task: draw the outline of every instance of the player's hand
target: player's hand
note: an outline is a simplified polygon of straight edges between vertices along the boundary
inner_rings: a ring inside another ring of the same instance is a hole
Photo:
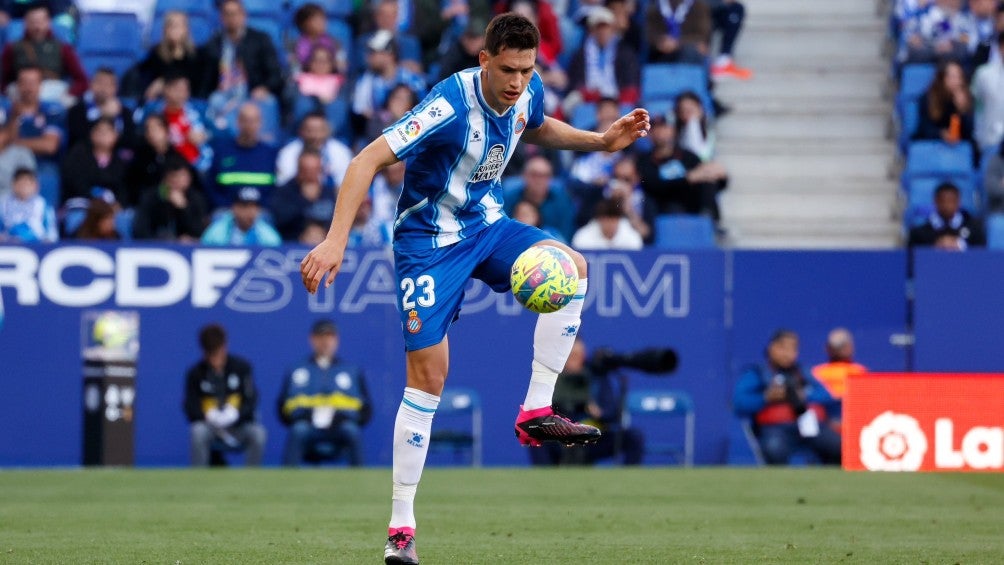
[[[621,150],[640,138],[647,136],[650,129],[649,115],[647,109],[637,108],[614,122],[603,135],[603,140],[606,151],[613,152]]]
[[[312,294],[316,292],[323,280],[326,288],[331,285],[342,263],[344,252],[344,244],[340,245],[332,240],[326,238],[311,250],[301,262],[300,270],[303,283],[307,291]]]

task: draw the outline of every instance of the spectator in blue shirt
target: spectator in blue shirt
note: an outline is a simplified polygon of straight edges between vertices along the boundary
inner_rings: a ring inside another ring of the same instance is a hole
[[[58,104],[42,102],[40,96],[43,77],[42,70],[35,66],[24,66],[19,69],[17,76],[17,95],[11,102],[8,125],[11,129],[13,143],[28,148],[40,163],[45,162],[58,166],[57,156],[65,135],[59,124],[63,110]]]
[[[275,187],[275,163],[277,156],[277,148],[261,139],[262,115],[260,107],[255,102],[244,102],[239,109],[237,119],[237,132],[235,136],[223,135],[214,139],[213,160],[208,177],[212,188],[209,193],[212,208],[229,207],[232,190],[238,186],[252,186],[258,188],[266,201]]]
[[[357,81],[353,95],[352,112],[358,117],[369,119],[382,107],[390,90],[398,84],[406,84],[421,98],[425,95],[426,85],[423,78],[399,64],[397,48],[391,32],[382,29],[374,34],[367,45],[367,69]]]
[[[58,239],[57,227],[53,209],[39,193],[39,185],[34,170],[23,168],[16,171],[13,177],[11,192],[0,196],[0,242],[10,240],[23,243],[54,242]]]
[[[334,208],[335,192],[331,183],[324,174],[321,153],[312,149],[304,149],[298,158],[296,174],[294,178],[277,189],[268,204],[275,224],[283,238],[288,241],[296,241],[307,224],[308,216],[330,218]]]
[[[220,215],[203,233],[201,240],[204,245],[233,246],[253,245],[266,246],[278,246],[282,240],[278,233],[261,215],[260,203],[262,198],[260,189],[253,186],[243,186],[235,189],[230,210]]]
[[[553,173],[553,167],[547,159],[541,156],[535,156],[527,160],[522,173],[523,187],[512,195],[506,195],[505,199],[507,212],[511,216],[517,202],[525,200],[537,206],[540,212],[541,224],[555,230],[564,241],[569,241],[574,233],[574,224],[575,206],[565,191],[552,189]]]

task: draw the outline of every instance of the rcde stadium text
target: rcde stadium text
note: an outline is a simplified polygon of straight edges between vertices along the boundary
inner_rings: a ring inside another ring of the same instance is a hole
[[[195,248],[186,253],[174,248],[142,247],[105,248],[84,246],[60,246],[40,249],[12,246],[0,248],[0,288],[12,287],[15,301],[22,306],[37,306],[43,297],[56,305],[71,307],[91,307],[111,302],[120,307],[166,307],[188,300],[197,308],[212,308],[222,301],[229,309],[244,312],[274,312],[291,303],[300,284],[299,264],[306,251],[298,249],[269,249]],[[687,317],[690,304],[690,265],[687,255],[661,255],[642,273],[629,254],[617,253],[590,255],[590,290],[586,305],[602,316],[618,316],[629,313],[640,317],[659,316],[673,318]],[[394,270],[389,250],[352,251],[347,252],[336,284],[313,295],[302,294],[313,312],[359,312],[376,305],[395,307],[396,299]],[[479,281],[468,285],[464,306],[466,313],[492,309],[504,315],[518,315],[522,310],[509,293],[495,293]]]

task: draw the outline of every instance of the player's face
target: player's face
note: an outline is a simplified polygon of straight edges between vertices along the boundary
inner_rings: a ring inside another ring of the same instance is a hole
[[[486,51],[482,50],[479,55],[479,60],[482,71],[482,92],[487,102],[495,111],[502,113],[515,104],[527,87],[533,74],[536,57],[536,49],[517,50],[504,48],[496,55],[491,55]]]

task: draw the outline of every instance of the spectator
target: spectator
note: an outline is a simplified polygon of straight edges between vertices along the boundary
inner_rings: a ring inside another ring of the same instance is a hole
[[[538,62],[545,67],[553,67],[557,62],[557,58],[563,47],[558,18],[549,1],[529,0],[499,0],[494,5],[494,13],[498,14],[507,11],[511,11],[528,18],[537,26],[540,34],[540,45],[537,55]]]
[[[991,152],[999,146],[1004,138],[1004,57],[1000,57],[1004,49],[1004,33],[997,37],[995,49],[998,55],[977,69],[972,79],[972,94],[975,102],[976,112],[974,122],[975,138],[982,152]]]
[[[969,39],[970,63],[982,53],[988,54],[993,49],[997,39],[996,18],[999,0],[968,0],[969,13],[973,21],[974,33]],[[969,69],[987,62],[983,59]]]
[[[398,64],[397,47],[394,42],[392,33],[382,29],[374,34],[367,44],[367,69],[357,80],[352,99],[352,112],[357,116],[356,120],[369,119],[383,106],[391,89],[398,84],[404,84],[413,90],[419,97],[424,96],[426,87],[423,77]]]
[[[67,118],[68,147],[73,147],[78,142],[89,138],[92,125],[101,118],[108,118],[112,120],[117,132],[119,147],[130,149],[134,148],[137,142],[135,138],[135,128],[131,109],[124,105],[118,95],[118,80],[113,70],[107,67],[101,67],[96,70],[91,80],[89,89],[75,105],[70,108]]]
[[[777,330],[767,345],[765,365],[749,367],[739,378],[733,395],[733,407],[738,416],[752,419],[753,430],[766,462],[771,465],[787,465],[793,453],[800,450],[811,450],[823,464],[839,464],[841,457],[841,439],[839,434],[827,424],[830,415],[827,411],[835,402],[824,386],[811,375],[805,375],[798,363],[799,347],[799,336],[790,330]]]
[[[646,18],[649,61],[657,63],[686,63],[704,65],[710,52],[710,42],[713,26],[710,7],[704,2],[693,0],[652,0],[649,4]]]
[[[11,191],[0,196],[0,241],[10,241],[24,243],[50,243],[58,240],[58,233],[54,210],[39,193],[39,184],[34,171],[25,167],[14,172]]]
[[[607,0],[605,3],[607,8],[613,12],[615,19],[614,28],[622,43],[626,44],[637,54],[642,53],[644,38],[644,30],[635,14],[638,8],[638,2],[634,0]]]
[[[37,167],[36,160],[32,151],[25,147],[16,143],[17,133],[10,125],[14,122],[8,112],[0,110],[0,196],[8,194],[11,189],[11,182],[14,172],[22,168],[34,171]]]
[[[614,174],[603,193],[603,197],[613,200],[623,212],[630,225],[642,238],[644,242],[649,243],[654,239],[653,227],[657,214],[656,207],[652,201],[646,197],[640,183],[640,177],[634,157],[629,155],[621,158],[614,167]]]
[[[523,199],[516,202],[512,209],[511,216],[513,219],[528,225],[536,227],[545,232],[549,237],[566,244],[569,242],[562,234],[552,227],[544,224],[540,210],[538,206],[532,202]]]
[[[578,193],[593,191],[600,191],[607,184],[613,173],[613,166],[620,157],[620,152],[611,153],[601,152],[590,152],[577,156],[571,166],[568,175],[575,185],[574,191]],[[594,132],[602,133],[608,129],[613,122],[620,118],[620,107],[616,100],[608,98],[603,98],[597,104],[597,123],[593,128]]]
[[[201,94],[204,89],[201,83],[204,79],[205,70],[191,35],[187,13],[178,11],[170,11],[165,14],[163,22],[163,33],[159,43],[151,47],[146,56],[138,65],[144,101],[150,102],[159,99],[164,93],[165,77],[180,76],[187,78],[190,86],[194,92]]]
[[[586,102],[596,102],[602,98],[608,98],[616,100],[621,104],[635,105],[639,97],[640,74],[638,54],[621,41],[614,26],[615,18],[613,12],[601,6],[592,10],[587,18],[589,33],[582,45],[571,59],[568,70],[568,85],[571,91],[570,96]]]
[[[516,202],[523,200],[533,204],[539,211],[541,218],[541,224],[550,228],[560,235],[560,240],[567,241],[572,237],[575,228],[574,221],[575,207],[571,199],[564,190],[552,190],[554,178],[552,165],[545,157],[537,155],[528,159],[523,167],[522,178],[522,188],[511,195],[507,194],[504,200],[514,204],[506,207],[506,212],[512,215]]]
[[[311,329],[310,340],[311,354],[287,373],[278,402],[280,419],[290,428],[283,460],[285,466],[298,466],[307,458],[338,458],[344,450],[351,466],[357,467],[363,464],[361,429],[369,420],[372,412],[363,369],[338,357],[339,337],[336,325],[330,320],[323,319],[315,322]]]
[[[728,178],[724,168],[714,162],[702,163],[697,155],[680,147],[677,141],[675,125],[669,122],[662,116],[655,116],[652,120],[652,128],[649,135],[652,145],[651,151],[640,156],[638,162],[641,184],[647,197],[651,199],[656,206],[659,214],[675,213],[704,214],[717,221],[719,214],[717,202],[717,193]]]
[[[413,73],[420,75],[423,71],[423,50],[417,38],[399,25],[400,17],[400,6],[398,0],[378,0],[373,3],[372,20],[372,30],[359,35],[356,41],[354,70],[361,74],[366,68],[366,59],[365,55],[367,47],[376,34],[382,31],[388,32],[397,48],[397,54],[401,65]],[[434,52],[439,43],[430,47]],[[420,11],[416,5],[415,13],[424,13]],[[484,25],[479,33],[484,33]],[[441,34],[437,34],[437,39],[441,38]],[[436,20],[432,17],[423,19]]]
[[[228,207],[231,203],[230,199],[234,188],[240,186],[252,186],[257,188],[266,201],[274,190],[276,181],[275,172],[275,163],[278,153],[275,147],[261,139],[262,115],[260,107],[254,102],[244,102],[238,110],[236,136],[225,133],[214,139],[212,155],[213,159],[209,174],[209,184],[213,187],[209,194],[212,208]]]
[[[839,425],[842,415],[842,408],[841,403],[846,391],[846,382],[849,377],[862,375],[867,373],[867,368],[854,361],[855,347],[852,334],[845,328],[835,328],[828,334],[825,347],[828,361],[812,367],[812,374],[828,391],[835,401],[831,409],[830,420],[835,426],[836,431],[840,432]]]
[[[116,241],[121,240],[121,235],[118,230],[116,222],[116,217],[119,212],[117,205],[109,203],[103,198],[98,197],[90,199],[85,216],[80,226],[73,235],[74,239],[89,240]]]
[[[408,85],[400,84],[392,88],[388,94],[383,107],[367,120],[366,131],[366,140],[375,139],[382,134],[383,130],[395,123],[418,103],[417,95]]]
[[[989,62],[1000,62],[1001,53],[997,48],[997,40],[1004,32],[1004,3],[998,3],[996,7],[993,23],[993,34],[990,39],[982,42],[977,46],[971,62],[974,67],[978,67]],[[977,22],[977,26],[982,25]]]
[[[0,56],[0,64],[2,68],[0,86],[6,91],[14,80],[19,80],[21,69],[28,67],[38,69],[45,84],[40,84],[39,96],[47,102],[64,102],[68,94],[74,96],[81,96],[88,87],[87,76],[73,47],[54,37],[51,28],[51,13],[49,7],[42,3],[37,3],[26,9],[24,20],[24,37],[16,42],[7,44]]]
[[[178,241],[184,243],[196,243],[207,225],[207,206],[201,193],[193,188],[193,175],[187,162],[181,158],[175,157],[165,160],[163,180],[157,189],[148,191],[142,195],[135,212],[133,234],[136,239],[155,239],[165,241]]]
[[[739,0],[708,0],[711,11],[713,30],[721,34],[719,53],[711,66],[711,72],[714,77],[729,77],[746,80],[752,77],[752,72],[748,69],[736,65],[732,56],[735,43],[741,30],[745,16],[745,7]]]
[[[372,198],[368,197],[363,201],[358,209],[349,233],[347,243],[347,248],[354,248],[367,247],[374,248],[385,247],[391,244],[393,239],[393,224],[379,221],[373,214]]]
[[[304,228],[297,238],[297,242],[307,247],[315,246],[325,239],[328,231],[328,227],[330,223],[330,218],[319,219],[308,218]]]
[[[283,241],[278,233],[261,215],[260,203],[263,195],[259,187],[251,186],[244,187],[235,187],[230,210],[219,215],[208,227],[202,235],[201,241],[204,245],[225,246],[244,246],[248,245],[267,246],[278,246]]]
[[[247,15],[241,0],[223,0],[218,4],[222,28],[201,48],[201,55],[206,69],[200,98],[208,98],[210,119],[215,122],[219,119],[226,120],[249,96],[257,100],[274,100],[280,96],[284,83],[282,70],[279,63],[276,47],[267,34],[247,26]]]
[[[680,147],[695,154],[704,162],[712,161],[715,154],[715,135],[709,126],[706,113],[700,97],[692,91],[685,91],[678,96],[674,104],[674,120],[680,130],[679,135],[679,143]]]
[[[934,209],[923,224],[910,230],[909,241],[910,247],[932,246],[938,249],[954,251],[963,251],[971,247],[982,247],[986,245],[986,237],[982,224],[960,207],[960,189],[950,182],[944,182],[936,188],[934,194]]]
[[[577,338],[558,380],[554,395],[555,410],[567,415],[572,419],[578,421],[586,420],[599,426],[603,433],[598,442],[584,446],[568,448],[556,443],[547,443],[537,449],[530,450],[531,461],[536,465],[577,464],[593,464],[601,460],[619,456],[625,465],[637,465],[642,462],[645,448],[645,438],[640,430],[624,425],[622,415],[624,398],[626,394],[627,382],[624,376],[613,371],[604,360],[605,353],[600,350],[590,358],[583,340]]]
[[[346,145],[331,137],[332,133],[329,122],[323,113],[314,112],[307,115],[301,120],[298,130],[298,137],[288,143],[279,151],[276,163],[276,183],[281,186],[293,179],[297,172],[299,154],[307,148],[316,151],[321,155],[324,175],[336,186],[340,185],[353,155]]]
[[[989,161],[984,176],[984,190],[988,200],[988,212],[1000,213],[1004,212],[1004,142],[1002,142],[997,151],[989,157]]]
[[[335,63],[334,53],[327,47],[320,45],[316,45],[309,54],[302,71],[295,76],[299,95],[303,97],[313,98],[316,105],[323,107],[328,105],[336,99],[345,80],[344,75],[338,73]]]
[[[40,95],[42,80],[42,72],[39,67],[21,66],[17,78],[17,96],[11,100],[10,116],[7,125],[11,142],[29,149],[33,154],[40,167],[45,166],[54,168],[58,167],[57,156],[64,139],[64,132],[59,125],[63,109],[55,103],[41,101]]]
[[[294,45],[294,61],[297,67],[304,69],[309,67],[310,60],[318,49],[329,55],[332,70],[328,72],[344,76],[348,73],[348,62],[344,48],[339,42],[328,34],[327,18],[323,8],[319,5],[314,3],[308,3],[298,7],[292,20],[300,35]]]
[[[441,61],[437,82],[445,79],[454,73],[468,68],[480,66],[479,53],[484,47],[484,31],[487,25],[485,21],[479,19],[469,21],[462,34],[446,52]]]
[[[405,169],[405,165],[402,160],[383,169],[375,178],[370,190],[372,202],[374,221],[389,224],[392,228],[398,216],[397,205],[403,189]],[[327,226],[331,218],[325,218]]]
[[[330,223],[334,207],[335,191],[329,179],[324,175],[321,154],[313,149],[306,149],[298,156],[296,176],[276,190],[269,203],[269,208],[276,226],[284,240],[296,240],[305,228],[308,215],[312,214],[318,218],[324,218],[325,224]]]
[[[24,19],[31,10],[41,4],[47,4],[50,12],[49,13],[53,15],[63,15],[70,11],[74,4],[81,5],[85,5],[88,0],[49,0],[45,2],[33,0],[2,0],[0,3],[0,24],[6,26],[11,19]]]
[[[154,103],[153,107],[163,114],[167,125],[171,144],[179,154],[183,157],[197,170],[201,172],[207,171],[212,162],[212,149],[209,143],[209,134],[200,114],[191,102],[191,92],[188,79],[181,75],[175,75],[165,78],[163,102]]]
[[[113,193],[116,200],[131,208],[138,200],[138,194],[127,189],[124,180],[127,164],[120,158],[116,149],[119,135],[113,118],[100,118],[91,125],[89,139],[79,141],[66,155],[61,166],[63,202],[72,198],[90,198],[95,187],[107,189]]]
[[[142,195],[157,188],[164,176],[164,167],[166,162],[173,158],[179,159],[188,164],[171,144],[167,123],[161,114],[149,114],[142,120],[143,130],[143,137],[126,171],[126,186],[141,199]],[[191,175],[196,183],[198,178],[195,171],[191,168]]]
[[[629,250],[637,250],[643,248],[643,238],[632,226],[617,201],[610,199],[606,199],[597,204],[594,218],[588,223],[577,231],[572,239],[572,247],[579,250],[601,250],[606,249]]]
[[[265,428],[255,420],[258,396],[250,364],[243,358],[229,354],[227,336],[223,327],[217,324],[210,324],[200,329],[199,344],[203,353],[202,359],[189,369],[186,376],[184,410],[190,425],[192,465],[196,467],[209,466],[212,451],[241,449],[244,453],[247,466],[261,465],[267,434]]]
[[[938,140],[953,144],[964,141],[973,144],[976,150],[973,134],[973,111],[972,98],[962,66],[957,63],[949,61],[940,66],[930,87],[918,106],[919,124],[913,139]]]
[[[959,63],[967,62],[970,52],[970,38],[976,37],[975,22],[971,15],[962,10],[962,0],[937,0],[928,9],[919,11],[904,23],[905,50],[900,53],[900,60],[906,62],[924,62],[953,61]]]

